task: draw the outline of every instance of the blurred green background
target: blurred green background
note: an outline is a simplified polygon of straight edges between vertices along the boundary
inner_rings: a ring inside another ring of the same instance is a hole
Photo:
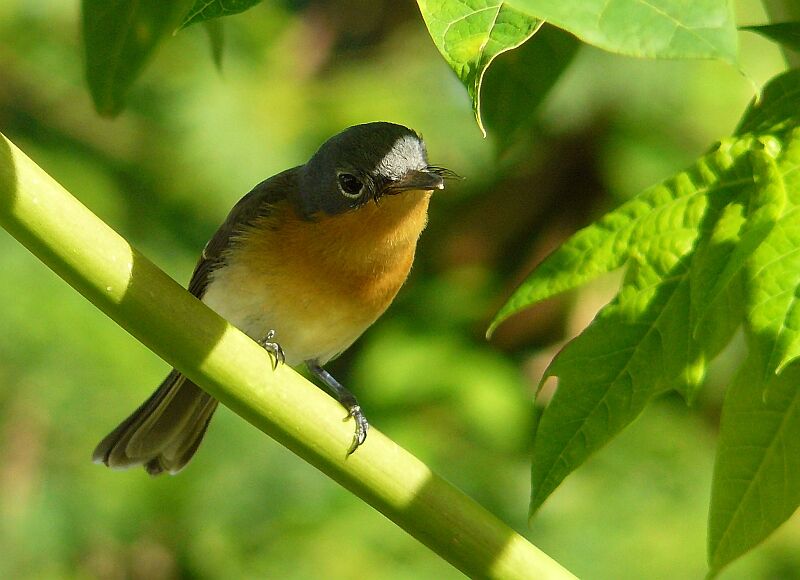
[[[733,130],[753,92],[736,69],[716,62],[655,62],[621,58],[584,46],[546,101],[523,149],[497,158],[495,138],[481,139],[465,91],[438,54],[413,3],[368,0],[267,2],[226,21],[226,45],[221,73],[214,68],[203,27],[191,27],[169,39],[135,86],[126,111],[113,122],[96,116],[83,83],[78,1],[4,0],[0,5],[0,129],[89,207],[175,278],[186,283],[199,251],[235,201],[263,178],[305,161],[323,140],[351,124],[381,119],[406,124],[424,134],[432,161],[467,177],[436,196],[411,278],[388,313],[330,369],[361,398],[370,420],[578,575],[587,578],[701,578],[705,572],[705,525],[718,416],[726,382],[741,356],[741,345],[733,345],[718,361],[703,394],[690,410],[676,397],[661,398],[632,427],[566,481],[529,527],[527,515],[532,396],[542,371],[562,341],[578,332],[613,293],[615,276],[522,314],[504,325],[490,344],[482,338],[488,319],[532,266],[571,232],[651,183],[672,175]],[[191,465],[177,477],[150,478],[141,470],[117,473],[90,463],[94,444],[157,385],[169,368],[67,286],[4,232],[0,235],[0,578],[448,578],[460,575],[377,513],[223,408]],[[800,578],[800,521],[795,517],[761,548],[726,569],[721,578]],[[741,34],[743,70],[760,84],[785,66],[778,49],[751,34]],[[741,25],[766,21],[757,1],[736,3]]]

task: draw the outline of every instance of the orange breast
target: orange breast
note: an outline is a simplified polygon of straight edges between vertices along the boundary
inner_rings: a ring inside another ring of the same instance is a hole
[[[408,276],[413,260],[417,241],[426,224],[430,192],[417,191],[384,198],[377,205],[371,202],[355,211],[314,221],[301,220],[288,205],[281,206],[245,235],[242,243],[210,286],[208,294],[212,302],[222,302],[217,296],[222,291],[225,295],[222,315],[256,339],[270,329],[276,329],[277,337],[292,364],[312,358],[325,362],[346,348],[385,311]]]

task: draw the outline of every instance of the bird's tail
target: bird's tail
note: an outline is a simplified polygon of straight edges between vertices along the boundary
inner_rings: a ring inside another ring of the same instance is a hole
[[[118,469],[142,465],[150,475],[157,475],[165,471],[174,474],[181,470],[195,453],[204,435],[218,402],[174,369],[151,396],[133,413],[98,444],[93,455],[94,461]]]

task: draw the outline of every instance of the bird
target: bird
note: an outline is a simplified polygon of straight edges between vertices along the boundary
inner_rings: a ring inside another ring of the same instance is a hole
[[[354,433],[348,456],[366,441],[369,424],[356,397],[323,367],[347,349],[385,312],[408,277],[420,235],[427,224],[429,202],[434,191],[445,189],[445,178],[458,177],[452,171],[428,163],[425,143],[418,133],[402,125],[386,122],[371,122],[350,127],[326,140],[307,162],[264,180],[238,201],[202,251],[189,284],[188,291],[266,349],[275,367],[281,363],[305,366],[339,402],[354,421]],[[115,469],[143,466],[149,474],[176,473],[183,469],[197,451],[219,402],[174,368],[150,397],[96,445],[93,460]]]

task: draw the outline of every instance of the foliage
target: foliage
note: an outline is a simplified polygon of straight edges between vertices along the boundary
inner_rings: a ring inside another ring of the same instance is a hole
[[[711,505],[710,550],[712,569],[717,570],[764,538],[793,513],[800,502],[800,465],[788,440],[797,440],[800,432],[791,379],[782,376],[798,353],[795,295],[798,291],[795,232],[800,231],[795,209],[800,193],[797,170],[800,165],[800,71],[790,72],[770,82],[758,104],[751,105],[734,137],[723,141],[688,170],[641,194],[575,235],[544,261],[498,314],[495,324],[521,308],[584,283],[615,268],[627,265],[625,278],[617,298],[600,312],[591,325],[555,357],[545,376],[558,376],[560,385],[537,429],[533,457],[532,513],[573,469],[638,416],[651,397],[673,388],[691,400],[706,375],[707,366],[743,323],[751,353],[735,383],[726,405]],[[736,412],[736,422],[726,417]]]
[[[390,323],[379,323],[357,352],[340,362],[361,383],[376,385],[364,403],[382,409],[379,419],[507,519],[519,524],[519,508],[503,502],[519,480],[496,481],[518,471],[525,455],[521,436],[529,423],[514,363],[530,360],[529,344],[518,340],[509,357],[463,336],[478,327],[510,272],[509,258],[481,263],[479,276],[454,267],[436,272],[445,251],[478,254],[504,251],[519,254],[520,239],[540,241],[558,225],[556,206],[539,193],[552,179],[561,196],[587,182],[559,182],[558,167],[591,173],[597,168],[571,164],[550,138],[565,126],[582,127],[603,181],[619,199],[675,173],[577,234],[538,268],[495,320],[626,265],[621,292],[548,367],[560,386],[535,427],[532,507],[535,511],[561,480],[643,411],[647,418],[631,427],[651,447],[682,438],[686,428],[697,436],[698,462],[709,463],[712,443],[702,417],[715,415],[719,389],[699,389],[715,356],[732,368],[738,355],[720,351],[743,325],[749,352],[735,378],[712,373],[711,386],[730,383],[722,412],[709,522],[709,563],[714,572],[770,535],[797,507],[796,330],[793,221],[797,75],[792,72],[772,81],[735,131],[692,164],[692,156],[723,134],[740,104],[713,65],[697,64],[691,83],[674,74],[680,64],[624,62],[585,48],[575,57],[580,41],[615,53],[648,58],[715,59],[753,73],[763,62],[747,53],[755,46],[746,34],[740,54],[731,4],[723,0],[636,2],[518,0],[507,2],[419,1],[420,10],[434,44],[466,88],[479,124],[484,124],[498,158],[470,136],[460,119],[466,107],[440,105],[454,93],[440,67],[407,49],[426,42],[404,15],[369,36],[352,31],[362,14],[343,10],[333,49],[316,25],[320,11],[295,21],[270,3],[260,4],[250,18],[231,18],[225,47],[227,87],[221,89],[199,73],[198,90],[180,98],[190,68],[176,62],[173,52],[190,50],[194,22],[215,26],[212,45],[221,54],[221,16],[254,2],[196,2],[164,14],[148,4],[83,2],[87,76],[97,110],[116,115],[128,98],[131,114],[179,132],[208,127],[209,137],[163,143],[151,136],[135,170],[119,162],[141,148],[111,142],[111,154],[89,147],[97,184],[122,175],[135,184],[124,202],[100,201],[130,217],[134,233],[150,217],[161,229],[161,242],[143,241],[166,260],[175,260],[175,244],[186,263],[232,197],[257,179],[302,160],[314,144],[344,124],[391,114],[418,122],[433,153],[444,150],[445,162],[466,176],[467,203],[442,200],[427,236],[435,236],[436,223],[449,223],[463,247],[434,238],[422,246],[414,283],[400,297]],[[646,527],[612,547],[606,525],[583,521],[582,533],[560,544],[549,538],[576,497],[589,493],[584,510],[612,503],[603,521],[650,503],[626,485],[594,486],[595,471],[613,461],[621,446],[617,440],[566,481],[536,519],[541,545],[578,573],[619,578],[618,554],[631,548],[631,537],[647,542]],[[213,514],[222,522],[187,554],[173,538],[164,542],[191,572],[205,567],[216,552],[217,576],[246,560],[248,548],[235,540],[238,523],[254,535],[252,511],[279,527],[283,504],[274,518],[255,492],[240,505],[243,514]],[[795,573],[800,563],[772,543],[726,573],[744,576]],[[615,480],[640,479],[645,489],[657,479],[676,482],[704,479],[696,463],[690,470],[665,451],[649,480],[623,459]],[[665,410],[663,398],[645,410],[646,403],[673,389],[705,410],[690,429]],[[387,570],[386,552],[405,562],[411,548],[387,541],[379,551],[350,546],[351,557]],[[271,468],[229,473],[223,479],[244,490],[242,479],[273,489],[287,488]],[[683,534],[683,517],[672,526],[669,571],[698,544],[697,533]],[[528,204],[547,206],[525,232],[512,229],[525,210],[511,205],[517,179]],[[775,23],[747,28],[793,47],[796,23]],[[275,575],[297,532],[254,565]],[[155,52],[168,43],[158,77],[133,84]],[[652,527],[701,507],[695,494],[693,504],[662,511]],[[114,383],[139,383],[141,360],[117,372]],[[328,548],[354,528],[325,523]],[[580,197],[569,210],[582,218],[599,204]],[[224,458],[247,446],[244,431],[232,448],[217,442]],[[33,327],[33,305],[8,324]],[[71,512],[96,513],[96,507],[75,497]],[[383,49],[370,66],[359,51],[373,45]],[[104,380],[81,368],[77,382],[97,385]],[[267,162],[248,154],[272,142]],[[482,245],[468,236],[495,224]],[[179,526],[199,525],[188,505]],[[97,345],[85,344],[83,355],[95,365]],[[213,493],[186,483],[173,484],[196,495]],[[328,50],[334,54],[315,70],[314,55]],[[442,573],[436,562],[415,560],[422,569]],[[226,191],[230,198],[210,194],[198,202],[196,191]],[[664,552],[663,542],[654,542],[650,565]],[[603,550],[593,552],[582,537],[596,537]],[[252,64],[268,53],[269,74]],[[119,480],[102,477],[103,485],[114,486],[122,504]],[[129,39],[118,31],[134,29],[149,33]],[[534,154],[551,166],[535,173]],[[498,446],[483,456],[480,446],[488,439]],[[80,325],[88,315],[81,310],[68,325]],[[93,540],[79,533],[74,543],[84,547]],[[161,196],[146,196],[156,184],[165,189]],[[603,573],[604,552],[616,553]],[[759,21],[741,10],[738,21]],[[469,204],[482,210],[470,221]],[[453,394],[452,375],[464,389]],[[628,430],[619,439],[634,447]],[[501,341],[512,322],[496,331]],[[448,442],[435,446],[439,429]],[[310,539],[306,552],[321,552]],[[136,493],[147,498],[144,480]],[[336,10],[322,11],[334,23]],[[224,146],[217,139],[235,133]]]

